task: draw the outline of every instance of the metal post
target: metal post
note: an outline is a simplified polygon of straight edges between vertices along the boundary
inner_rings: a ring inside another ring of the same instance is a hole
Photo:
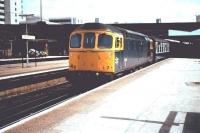
[[[22,58],[22,68],[24,68],[23,59],[23,55]]]
[[[11,56],[13,56],[12,52],[13,54],[13,40],[9,40],[10,42],[11,54]]]
[[[27,55],[26,62],[28,66],[29,63],[29,59],[28,46],[28,40],[26,40],[26,51]]]
[[[26,29],[25,34],[28,35],[28,31],[27,24],[27,15],[26,18]]]
[[[29,64],[29,60],[28,47],[28,40],[26,40],[26,54],[27,54],[26,58],[27,56],[26,60],[27,66]],[[28,35],[27,20],[27,16],[26,19],[26,35]]]
[[[22,16],[26,17],[26,33],[24,34],[28,35],[28,31],[27,22],[27,17],[32,16],[34,15],[32,14],[22,14],[18,16],[20,16],[24,17]],[[26,55],[26,60],[27,66],[29,64],[29,60],[28,49],[28,40],[26,40],[26,53],[27,57]]]
[[[35,52],[35,68],[37,66],[36,57],[36,49]]]
[[[40,16],[42,22],[42,0],[40,0]]]
[[[11,54],[12,56],[13,50],[13,45],[12,44],[13,44],[11,40]]]

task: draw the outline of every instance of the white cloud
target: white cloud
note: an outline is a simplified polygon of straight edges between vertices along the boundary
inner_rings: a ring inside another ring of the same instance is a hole
[[[102,1],[96,0],[43,0],[43,15],[45,18],[66,17],[75,17],[80,18],[86,21],[94,21],[94,17],[99,17],[101,22],[109,23],[116,22],[155,22],[155,18],[161,18],[163,22],[188,22],[195,21],[195,15],[200,14],[200,2],[195,2],[195,0],[191,1],[187,0],[153,0],[149,1],[145,0],[123,0],[119,1],[113,0],[100,0]],[[31,11],[39,16],[39,0],[35,0],[28,5],[29,9],[28,7],[29,12]]]

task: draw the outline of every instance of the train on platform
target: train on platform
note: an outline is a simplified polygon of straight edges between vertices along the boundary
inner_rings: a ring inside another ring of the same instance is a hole
[[[128,70],[132,70],[137,68],[145,64],[154,62],[158,56],[164,56],[170,53],[169,42],[163,39],[153,38],[143,34],[118,27],[113,26],[99,23],[87,23],[80,26],[72,32],[70,36],[69,47],[69,67],[70,77],[75,79],[82,77],[86,78],[95,76],[96,77],[106,76],[107,77],[113,77],[116,75]]]

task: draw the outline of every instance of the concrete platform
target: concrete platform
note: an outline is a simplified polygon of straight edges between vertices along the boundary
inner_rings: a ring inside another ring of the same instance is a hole
[[[41,132],[56,133],[61,132],[66,133],[159,133],[200,133],[200,105],[199,107],[200,100],[200,59],[167,59],[151,66],[119,79],[102,86],[63,103],[46,111],[40,113],[30,118],[25,119],[18,123],[4,129],[1,131],[10,133],[15,132],[27,132],[32,133]]]
[[[68,68],[68,61],[67,59],[65,60],[52,61],[38,62],[36,66],[35,67],[35,63],[29,63],[28,66],[25,62],[24,65],[23,69],[22,67],[22,64],[18,63],[19,64],[14,64],[0,65],[0,80],[5,79],[6,79],[22,76],[29,74],[32,74],[36,72],[38,73],[39,72],[48,71],[53,69],[57,70],[58,69],[64,69]]]

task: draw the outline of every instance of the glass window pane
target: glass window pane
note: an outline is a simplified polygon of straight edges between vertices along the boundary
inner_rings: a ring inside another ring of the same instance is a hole
[[[81,44],[81,35],[79,34],[74,34],[76,35],[72,35],[70,42],[70,47],[73,48],[80,48]]]
[[[101,48],[112,48],[112,37],[109,35],[108,35],[103,34],[99,35],[98,43],[98,47]]]
[[[95,34],[93,33],[85,33],[84,38],[84,48],[94,48],[95,44]]]

